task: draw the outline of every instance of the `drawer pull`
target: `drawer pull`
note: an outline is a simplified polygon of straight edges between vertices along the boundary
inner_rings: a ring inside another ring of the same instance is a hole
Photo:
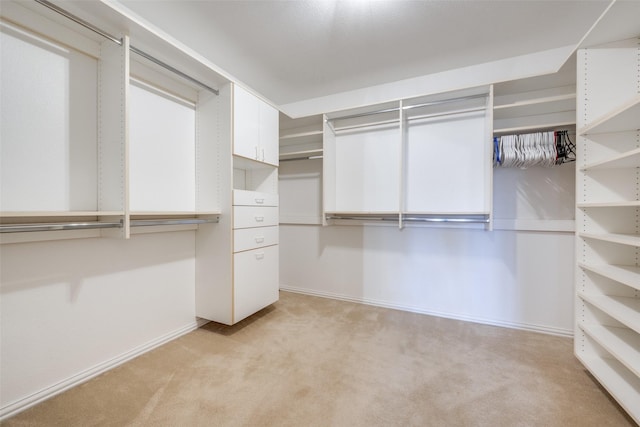
[[[256,243],[263,243],[264,241],[264,237],[262,236],[256,236],[255,239]]]
[[[256,204],[262,204],[264,203],[264,199],[262,198],[260,199],[256,198],[255,200]]]
[[[263,259],[265,254],[263,253],[265,252],[260,252],[262,253],[256,253],[255,256],[256,259],[259,260]]]
[[[256,223],[257,222],[262,222],[264,221],[264,217],[262,216],[255,216]]]

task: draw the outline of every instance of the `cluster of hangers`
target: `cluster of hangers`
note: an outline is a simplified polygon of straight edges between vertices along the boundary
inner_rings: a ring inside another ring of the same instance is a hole
[[[494,166],[525,168],[535,166],[551,166],[571,162],[576,160],[576,146],[570,139],[568,130],[558,131],[538,132],[534,133],[515,135],[506,135],[498,137],[494,137]]]

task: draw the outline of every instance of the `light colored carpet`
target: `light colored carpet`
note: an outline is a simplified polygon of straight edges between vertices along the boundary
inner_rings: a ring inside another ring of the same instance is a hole
[[[624,426],[635,425],[585,371],[573,355],[571,339],[445,319],[284,292],[280,302],[232,328],[212,323],[5,421],[6,426],[428,426]]]

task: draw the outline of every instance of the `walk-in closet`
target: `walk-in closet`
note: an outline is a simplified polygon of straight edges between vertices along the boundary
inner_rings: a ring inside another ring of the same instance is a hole
[[[0,422],[12,425],[632,425],[640,423],[640,5],[636,0],[467,2],[366,0],[274,1],[0,0]]]

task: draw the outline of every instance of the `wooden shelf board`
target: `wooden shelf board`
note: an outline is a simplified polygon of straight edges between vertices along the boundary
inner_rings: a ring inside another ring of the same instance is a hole
[[[640,380],[629,371],[619,362],[613,359],[604,359],[595,355],[586,355],[578,353],[577,356],[580,360],[598,380],[630,415],[636,422],[640,423],[640,407],[638,404],[638,391],[640,388]]]
[[[315,130],[317,131],[312,131],[298,132],[285,135],[281,135],[279,138],[281,141],[286,140],[293,139],[297,139],[315,136],[322,136],[324,131],[320,130]]]
[[[636,332],[640,334],[640,298],[600,295],[593,295],[580,292],[578,294],[580,298],[596,307],[613,318],[617,320]]]
[[[580,262],[577,264],[582,268],[588,270],[636,289],[640,290],[640,267],[628,265],[618,265],[608,264],[592,265]]]
[[[595,120],[590,124],[579,130],[580,134],[584,135],[616,132],[630,130],[640,129],[640,95],[638,95],[618,108],[606,114]]]
[[[593,338],[600,345],[619,361],[636,376],[640,377],[640,335],[632,330],[625,328],[616,327],[593,324],[586,324],[581,322],[579,326],[585,333]]]
[[[622,201],[620,202],[608,202],[586,203],[577,203],[577,208],[596,208],[619,207],[640,207],[640,201]]]
[[[513,127],[505,128],[494,128],[493,133],[497,134],[520,133],[530,131],[539,131],[546,130],[555,129],[568,126],[573,126],[576,124],[575,120],[564,121],[551,123],[547,123],[536,125],[530,125]]]
[[[536,98],[526,99],[519,101],[503,104],[494,105],[494,110],[523,107],[532,105],[548,103],[552,103],[565,100],[576,99],[576,92],[564,94],[551,96]]]
[[[609,159],[586,165],[580,168],[580,170],[584,171],[600,169],[615,169],[640,167],[640,148],[638,148],[616,156]]]
[[[14,218],[25,217],[25,218],[48,217],[76,217],[99,216],[120,216],[125,214],[121,211],[6,211],[4,212],[0,212],[0,218],[5,218],[9,217]]]
[[[640,246],[640,235],[635,234],[626,234],[612,233],[604,234],[583,233],[579,233],[580,237],[592,239],[621,244],[633,246]]]
[[[323,149],[315,149],[313,150],[305,150],[290,152],[280,153],[279,160],[286,160],[286,159],[310,157],[321,156],[323,155]]]
[[[135,212],[130,212],[130,216],[153,216],[157,217],[166,216],[175,216],[190,217],[210,215],[219,215],[222,213],[219,211],[157,211],[133,211]]]

